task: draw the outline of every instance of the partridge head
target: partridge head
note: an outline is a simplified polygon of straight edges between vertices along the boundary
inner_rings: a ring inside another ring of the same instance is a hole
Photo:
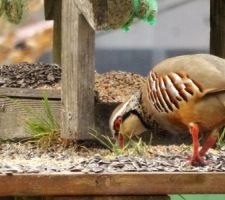
[[[193,140],[193,153],[190,159],[191,165],[205,165],[206,163],[203,158],[208,149],[216,142],[219,131],[225,123],[225,60],[216,56],[205,54],[197,54],[193,55],[188,55],[180,56],[164,60],[153,68],[150,72],[142,88],[139,93],[133,95],[132,97],[115,109],[110,119],[110,130],[120,138],[124,135],[130,136],[139,134],[147,128],[148,128],[152,120],[156,121],[160,125],[171,132],[177,134],[177,138],[181,134],[186,133],[190,133]],[[199,133],[206,135],[205,143],[199,152],[200,146],[198,140]],[[133,98],[136,104],[131,103]]]
[[[145,122],[143,121],[143,117],[142,110],[140,102],[140,92],[137,92],[128,99],[123,103],[118,106],[113,112],[110,118],[109,122],[109,126],[112,134],[114,138],[117,138],[119,143],[121,147],[124,146],[124,136],[131,137],[135,135],[138,135],[142,133],[146,130]]]

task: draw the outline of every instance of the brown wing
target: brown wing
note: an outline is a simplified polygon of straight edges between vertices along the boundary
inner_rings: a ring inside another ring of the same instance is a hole
[[[149,100],[151,101],[155,108],[158,112],[162,112],[169,113],[174,111],[180,108],[181,103],[186,103],[192,99],[194,98],[198,98],[204,95],[204,90],[202,86],[183,72],[181,73],[177,73],[171,72],[162,76],[159,76],[156,72],[152,71],[151,71],[147,80],[147,91]]]
[[[170,58],[163,61],[154,67],[153,69],[158,75],[159,76],[163,76],[170,73],[171,72],[178,73],[183,72],[187,75],[193,80],[195,80],[197,84],[201,85],[207,91],[220,89],[219,90],[225,89],[225,59],[220,58],[212,55],[204,54],[197,54],[193,55],[187,55]]]

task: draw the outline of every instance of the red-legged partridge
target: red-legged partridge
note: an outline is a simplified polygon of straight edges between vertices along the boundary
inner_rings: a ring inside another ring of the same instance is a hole
[[[121,141],[124,134],[130,136],[139,134],[143,132],[153,120],[169,131],[175,133],[181,133],[190,132],[193,140],[193,154],[190,161],[192,165],[205,165],[203,157],[207,151],[217,141],[218,132],[225,123],[225,60],[216,56],[205,54],[198,54],[194,55],[188,55],[180,56],[164,60],[151,70],[145,84],[140,92],[132,96],[128,100],[117,107],[112,114],[110,120],[110,128],[113,134],[119,135]],[[205,143],[199,152],[198,132],[205,133],[207,137]]]

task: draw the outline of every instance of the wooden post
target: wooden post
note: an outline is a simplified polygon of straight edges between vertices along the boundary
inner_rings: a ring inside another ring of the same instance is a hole
[[[88,133],[90,128],[92,128],[94,124],[94,49],[95,33],[94,31],[87,22],[76,6],[75,0],[62,1],[61,26],[61,54],[62,76],[62,121],[61,134],[64,138],[80,140],[91,138]]]
[[[46,0],[44,1],[45,15],[45,19],[48,20],[54,20],[53,35],[53,62],[58,64],[61,65],[61,14],[62,4],[62,0]]]
[[[217,56],[224,58],[225,58],[225,1],[223,0],[210,0],[210,28],[211,26],[210,35],[210,53]]]
[[[54,5],[54,18],[53,35],[53,62],[58,64],[61,65],[61,40],[62,42],[61,35],[61,14],[62,4],[62,0],[55,0]]]

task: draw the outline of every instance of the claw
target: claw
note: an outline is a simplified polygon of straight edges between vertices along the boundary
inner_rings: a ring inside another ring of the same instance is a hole
[[[208,162],[204,160],[204,158],[200,156],[199,157],[195,157],[191,156],[186,158],[186,160],[191,164],[189,165],[196,166],[204,166],[208,164]]]
[[[200,157],[195,157],[194,159],[193,156],[190,160],[190,164],[193,166],[202,166],[202,167],[206,165],[207,165],[207,161],[204,160],[203,157],[198,156]]]

